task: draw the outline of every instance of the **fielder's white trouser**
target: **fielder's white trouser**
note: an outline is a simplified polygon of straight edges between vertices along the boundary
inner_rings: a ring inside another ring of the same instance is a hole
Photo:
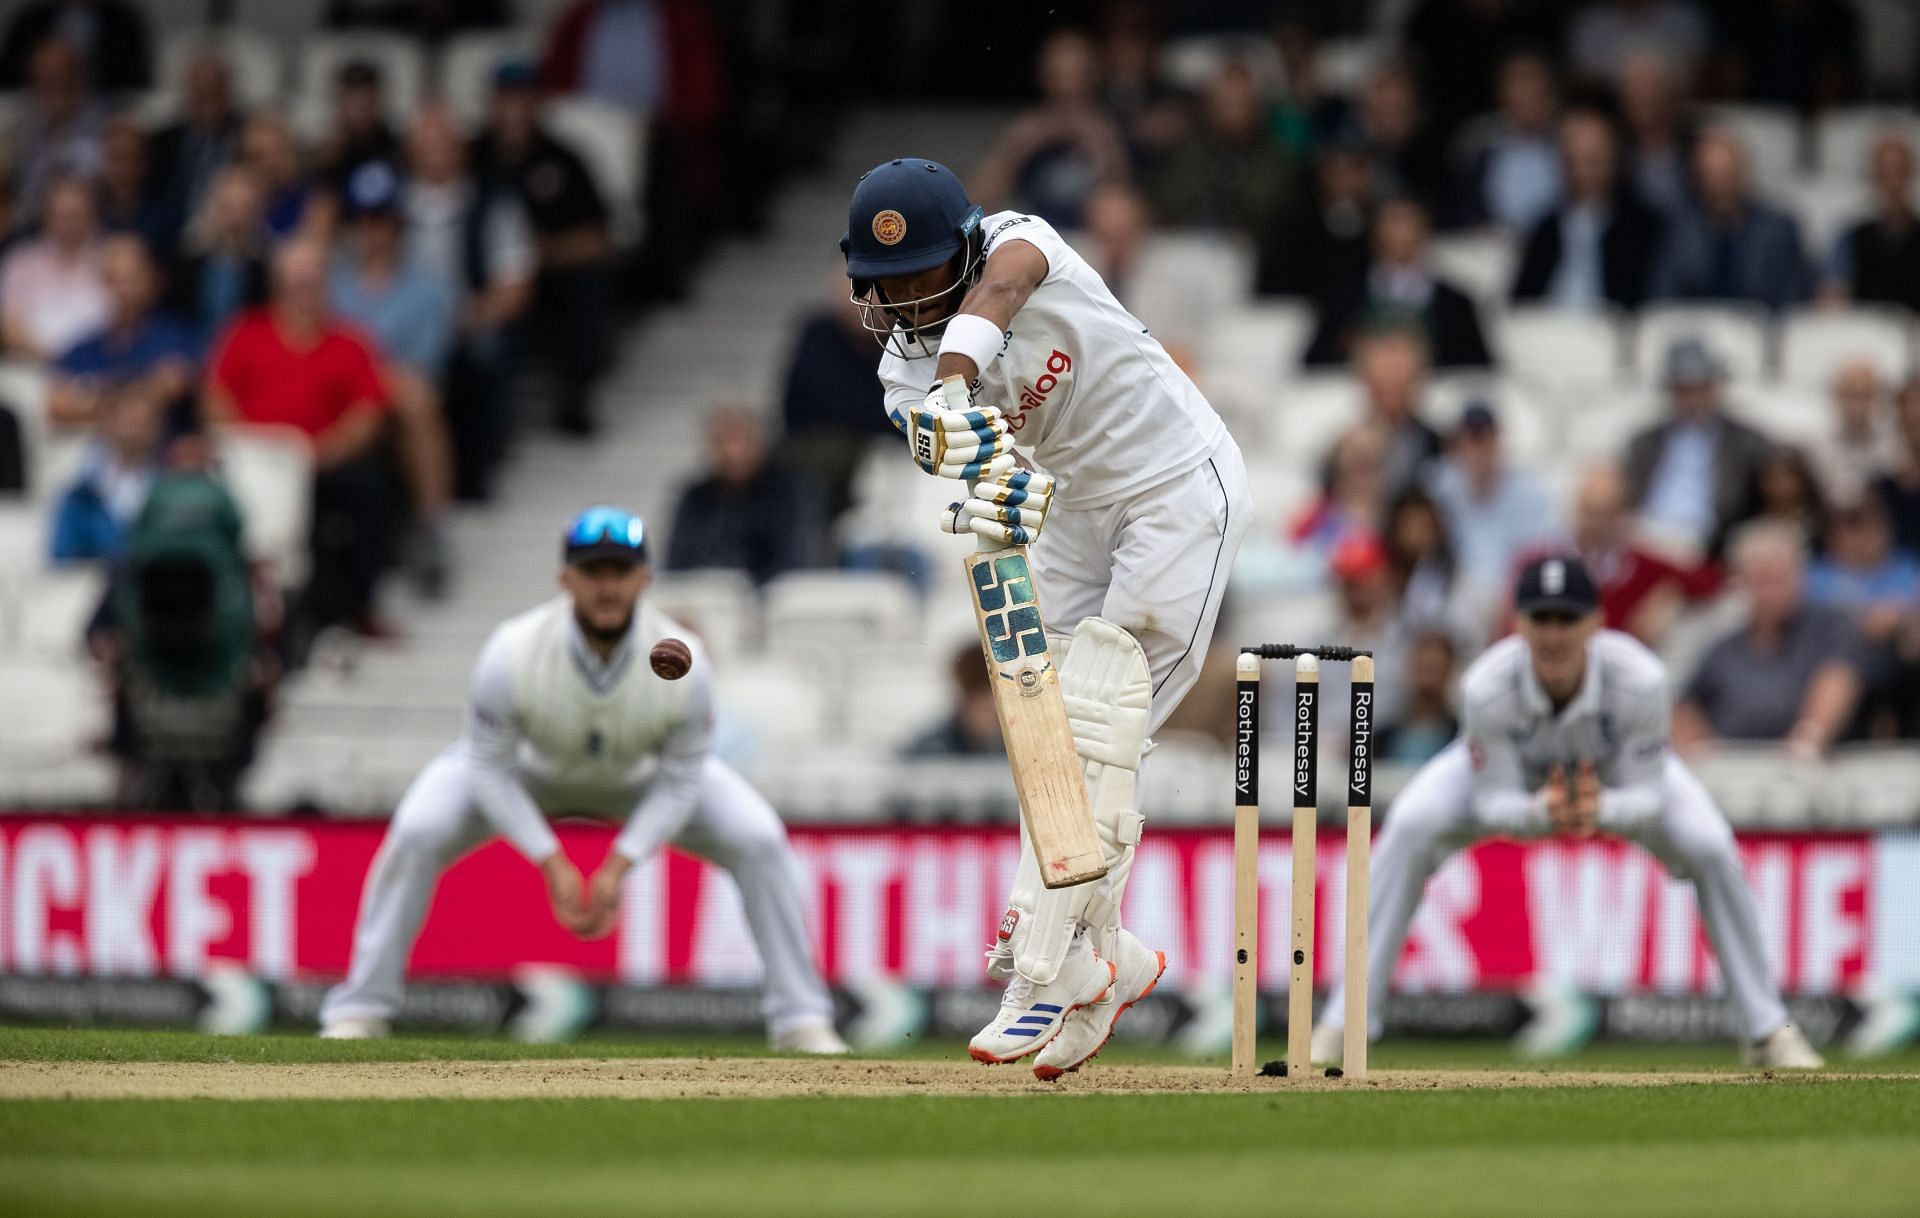
[[[1141,647],[1149,672],[1151,690],[1146,732],[1157,730],[1197,680],[1217,620],[1231,566],[1251,517],[1246,472],[1240,451],[1229,436],[1198,467],[1127,500],[1095,510],[1054,510],[1030,558],[1050,638],[1057,647],[1086,619],[1098,616],[1128,632]],[[1032,981],[1051,982],[1068,947],[1061,926],[1073,923],[1093,930],[1097,949],[1110,956],[1140,824],[1102,827],[1120,832],[1123,842],[1106,875],[1092,889],[1043,890],[1036,855],[1022,827],[1022,856],[1010,908],[1019,911],[1015,941],[998,945],[990,975],[1016,964]],[[1133,809],[1139,814],[1144,800],[1144,758],[1134,776]],[[1058,662],[1064,675],[1074,667],[1070,650]],[[1036,924],[1049,930],[1029,939]]]
[[[1677,757],[1668,756],[1664,776],[1666,798],[1659,816],[1631,837],[1678,877],[1693,883],[1701,918],[1742,1031],[1747,1040],[1761,1040],[1787,1022],[1787,1012],[1771,979],[1758,910],[1735,847],[1733,832],[1706,790]],[[1396,798],[1373,848],[1369,913],[1369,1022],[1372,1035],[1380,1032],[1380,1010],[1426,882],[1449,854],[1493,833],[1476,820],[1470,805],[1471,761],[1465,744],[1457,740],[1424,766]],[[1328,997],[1322,1025],[1344,1026],[1344,983]]]
[[[322,1024],[343,1018],[391,1018],[400,1007],[405,966],[442,869],[496,835],[470,799],[467,757],[458,746],[444,751],[421,772],[403,798],[369,872],[355,934],[349,976],[327,995],[321,1011]],[[801,890],[801,874],[781,820],[766,800],[733,769],[711,758],[703,770],[696,811],[673,845],[728,870],[740,890],[744,912],[764,969],[763,1007],[771,1036],[780,1036],[797,1025],[831,1017],[832,1003],[811,958]]]

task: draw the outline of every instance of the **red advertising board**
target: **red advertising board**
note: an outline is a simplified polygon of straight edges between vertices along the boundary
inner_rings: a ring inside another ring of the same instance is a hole
[[[195,977],[222,961],[270,979],[324,979],[344,972],[360,888],[385,826],[355,822],[0,816],[0,974]],[[1399,967],[1398,989],[1436,994],[1515,989],[1545,978],[1593,993],[1710,993],[1718,984],[1689,886],[1671,879],[1649,855],[1623,842],[1486,843],[1452,857],[1432,879]],[[564,963],[593,980],[639,985],[751,983],[759,971],[735,890],[722,871],[672,852],[635,869],[617,932],[601,942],[578,942],[550,919],[537,874],[504,844],[494,843],[457,862],[444,877],[412,962],[419,977],[503,978],[522,963]],[[982,982],[981,954],[997,926],[1017,852],[1005,829],[794,828],[820,960],[832,983],[852,986],[884,977],[923,987]],[[1920,833],[1744,836],[1739,843],[1777,969],[1788,991],[1807,995],[1849,993],[1869,981],[1920,989]],[[1174,986],[1225,981],[1231,937],[1231,838],[1224,830],[1165,830],[1150,834],[1135,865],[1127,899],[1127,921],[1146,942],[1167,949]],[[1344,904],[1340,843],[1332,836],[1322,843],[1318,909],[1320,982],[1333,980]],[[1289,905],[1287,835],[1275,830],[1263,842],[1263,942],[1285,943]],[[609,828],[582,824],[562,827],[564,847],[585,869],[597,864],[612,842]],[[1285,988],[1284,955],[1270,951],[1262,963],[1266,988]]]

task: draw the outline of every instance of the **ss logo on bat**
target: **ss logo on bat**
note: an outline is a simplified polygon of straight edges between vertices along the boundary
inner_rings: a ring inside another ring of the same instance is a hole
[[[1008,554],[990,564],[980,563],[973,568],[976,600],[983,614],[984,630],[992,656],[997,663],[1010,663],[1023,656],[1044,657],[1047,651],[1044,631],[1026,557],[1022,554]]]

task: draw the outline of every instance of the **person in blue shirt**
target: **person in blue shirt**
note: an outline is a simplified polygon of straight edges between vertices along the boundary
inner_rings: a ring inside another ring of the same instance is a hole
[[[55,563],[117,560],[161,466],[159,458],[165,408],[150,390],[138,382],[121,381],[101,390],[96,439],[89,446],[76,479],[62,491],[53,508],[48,557]]]
[[[346,256],[336,263],[330,276],[329,293],[334,313],[372,337],[382,358],[381,372],[399,424],[400,452],[414,499],[417,520],[408,549],[408,564],[422,592],[432,598],[444,593],[450,562],[444,518],[453,492],[452,449],[440,395],[455,332],[456,303],[446,281],[406,254],[399,174],[391,163],[371,160],[351,172],[342,193]]]
[[[190,392],[201,355],[200,337],[187,322],[156,309],[160,281],[151,253],[138,235],[122,234],[107,238],[101,249],[101,270],[110,300],[110,318],[105,327],[81,340],[55,360],[48,401],[49,420],[56,426],[85,426],[100,419],[107,389],[125,384],[158,402],[165,412],[168,433],[193,430],[195,412]]]

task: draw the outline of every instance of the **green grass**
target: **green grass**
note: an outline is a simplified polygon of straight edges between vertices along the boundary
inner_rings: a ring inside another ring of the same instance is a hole
[[[286,1215],[457,1213],[474,1215],[904,1213],[1023,1215],[1281,1213],[1344,1215],[1790,1215],[1913,1214],[1920,1183],[1920,1080],[1792,1081],[1772,1085],[1318,1094],[924,1096],[739,1100],[34,1101],[0,1102],[0,1215]],[[93,1030],[0,1029],[0,1059],[248,1061],[406,1060],[732,1053],[754,1042],[591,1041],[556,1049],[463,1038],[338,1045],[295,1036],[242,1039]],[[1583,1069],[1703,1069],[1730,1065],[1729,1048],[1606,1046],[1568,1064]],[[1381,1046],[1380,1066],[1511,1066],[1505,1046],[1425,1043]],[[1870,1069],[1920,1070],[1914,1053]]]

